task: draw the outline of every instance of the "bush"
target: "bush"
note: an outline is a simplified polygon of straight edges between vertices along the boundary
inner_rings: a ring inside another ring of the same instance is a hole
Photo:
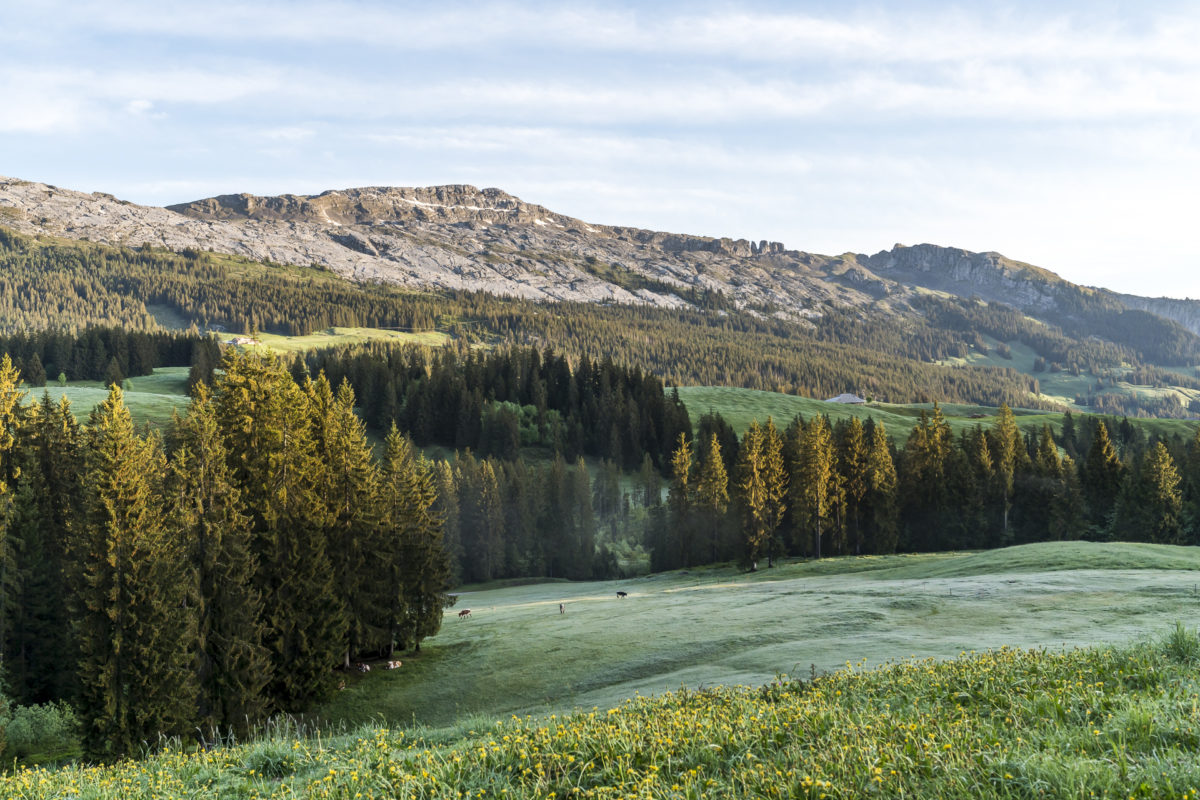
[[[78,752],[80,745],[77,718],[72,708],[65,703],[49,703],[42,705],[14,706],[10,717],[0,723],[7,741],[5,756],[23,761],[41,761],[57,759]]]

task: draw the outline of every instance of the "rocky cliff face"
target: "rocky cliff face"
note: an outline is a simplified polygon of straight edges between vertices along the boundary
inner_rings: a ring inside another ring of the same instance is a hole
[[[1095,292],[1069,283],[1049,271],[1002,256],[931,245],[901,246],[872,255],[823,256],[789,249],[777,242],[695,236],[587,223],[523,201],[500,190],[457,185],[414,188],[372,187],[333,191],[311,196],[224,195],[166,208],[139,206],[102,193],[88,194],[0,176],[0,225],[26,232],[131,246],[147,243],[176,250],[195,248],[279,263],[320,266],[352,280],[386,282],[418,287],[475,290],[534,299],[682,305],[690,289],[720,291],[742,306],[800,319],[815,316],[826,302],[874,313],[903,313],[908,298],[921,287],[1015,306],[1034,314],[1054,308],[1066,292]],[[1166,316],[1200,333],[1200,303],[1111,295],[1124,304]]]
[[[778,243],[693,236],[591,224],[525,202],[502,191],[461,185],[415,188],[374,187],[325,192],[314,196],[259,197],[245,194],[220,196],[165,208],[142,207],[102,194],[87,194],[15,179],[0,178],[0,224],[24,231],[131,246],[149,243],[177,250],[189,247],[284,263],[321,266],[353,280],[389,282],[412,286],[477,290],[536,299],[681,305],[684,289],[720,290],[746,306],[769,305],[802,317],[815,303],[870,305],[884,288],[838,270],[839,260],[790,251]]]
[[[1001,302],[1027,310],[1047,310],[1055,307],[1060,291],[1067,283],[1053,273],[1025,263],[1014,261],[994,252],[979,253],[927,244],[908,247],[898,244],[890,251],[883,251],[872,256],[858,256],[859,260],[877,275],[901,282],[939,290],[965,297],[977,296],[987,302]]]
[[[1200,300],[1188,299],[1177,299],[1161,297],[1157,298],[1150,298],[1124,294],[1110,293],[1114,298],[1130,308],[1149,312],[1158,316],[1173,320],[1192,332],[1200,335]]]

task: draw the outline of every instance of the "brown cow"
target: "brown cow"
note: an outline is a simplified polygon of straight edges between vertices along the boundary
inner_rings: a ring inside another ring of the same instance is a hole
[[[462,619],[470,617],[471,613],[471,609],[464,609],[458,613],[458,618]]]

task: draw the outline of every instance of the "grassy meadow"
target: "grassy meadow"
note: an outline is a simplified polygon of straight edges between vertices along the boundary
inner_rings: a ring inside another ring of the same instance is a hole
[[[162,428],[170,422],[174,410],[184,413],[189,400],[187,393],[188,367],[167,367],[155,369],[152,375],[126,379],[128,387],[124,393],[124,399],[136,424],[147,423],[153,427]],[[64,387],[52,380],[44,387],[26,387],[27,402],[40,402],[44,392],[48,392],[55,403],[65,396],[70,402],[76,418],[85,423],[93,409],[108,396],[108,388],[100,381],[69,381]]]
[[[465,715],[499,716],[614,705],[637,693],[652,694],[681,687],[767,683],[778,673],[807,674],[812,667],[824,672],[864,658],[870,665],[910,656],[948,658],[961,652],[996,647],[1078,646],[1134,640],[1200,613],[1200,552],[1196,548],[1073,542],[1031,545],[987,552],[859,557],[790,562],[751,575],[729,567],[694,569],[620,581],[577,583],[557,582],[460,592],[457,605],[449,610],[442,630],[399,670],[349,676],[347,688],[319,711],[322,719],[357,724],[381,718],[393,721],[447,726]],[[472,610],[471,619],[456,618],[464,607]]]
[[[771,416],[778,427],[785,427],[798,412],[807,419],[816,414],[827,414],[833,421],[854,416],[865,421],[869,416],[884,424],[891,439],[901,446],[923,410],[930,411],[933,404],[915,404],[903,405],[875,402],[864,405],[845,405],[779,393],[729,387],[708,386],[678,387],[678,394],[687,407],[693,423],[697,423],[701,415],[710,410],[718,411],[740,435],[755,418],[761,423]],[[940,405],[947,422],[956,436],[977,425],[990,426],[997,409],[993,407],[950,403]],[[1197,421],[1131,417],[1130,422],[1148,433],[1168,437],[1179,436],[1186,441],[1195,436]],[[1014,409],[1017,425],[1023,431],[1040,431],[1043,424],[1048,424],[1057,431],[1062,425],[1062,413],[1023,409]]]
[[[433,347],[443,347],[451,341],[452,337],[446,333],[433,331],[417,333],[386,329],[355,327],[332,327],[303,336],[291,336],[263,333],[256,335],[260,344],[247,346],[251,350],[267,350],[282,354],[288,354],[310,350],[378,342],[393,344],[412,344]],[[233,338],[231,334],[226,334],[223,339]]]
[[[0,797],[166,798],[755,797],[821,798],[888,797],[1194,797],[1200,786],[1200,636],[1175,620],[1194,621],[1199,604],[1200,558],[1192,548],[1059,542],[981,553],[834,559],[786,564],[751,576],[724,569],[665,574],[627,582],[529,585],[464,592],[440,634],[398,670],[355,676],[324,713],[347,723],[318,735],[283,724],[244,744],[191,753],[175,747],[145,760],[95,768],[20,769],[0,780]],[[473,618],[456,619],[465,606]]]

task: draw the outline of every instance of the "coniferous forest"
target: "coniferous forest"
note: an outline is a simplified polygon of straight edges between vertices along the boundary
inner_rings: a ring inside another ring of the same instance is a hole
[[[188,412],[163,433],[136,431],[117,385],[81,426],[65,401],[22,403],[18,372],[6,357],[0,373],[0,520],[0,631],[8,690],[19,703],[70,700],[84,722],[85,742],[98,758],[127,753],[160,733],[184,733],[208,726],[243,728],[275,711],[299,711],[330,692],[338,668],[419,646],[438,630],[454,584],[514,577],[607,578],[623,574],[616,551],[643,544],[655,571],[734,559],[753,570],[782,557],[984,548],[1047,540],[1120,538],[1179,544],[1200,542],[1200,442],[1149,440],[1127,421],[1067,415],[1061,430],[1022,435],[1006,405],[992,422],[954,437],[938,409],[923,414],[899,450],[875,421],[794,418],[785,428],[755,422],[740,439],[718,413],[700,416],[695,437],[685,408],[639,371],[583,361],[575,368],[552,352],[518,348],[480,356],[360,351],[317,354],[302,363],[229,352],[209,383],[198,379]],[[372,374],[391,388],[387,414],[364,413],[388,429],[376,456],[356,408],[354,384]],[[465,448],[453,461],[428,462],[407,434],[462,444],[464,415],[484,456]],[[538,465],[523,460],[521,446],[533,444],[554,455]]]
[[[123,755],[158,737],[215,728],[243,730],[273,712],[301,710],[333,689],[335,667],[412,648],[439,629],[452,569],[443,547],[436,472],[402,434],[390,432],[376,461],[348,385],[335,389],[323,378],[298,384],[277,360],[232,356],[210,391],[201,383],[186,414],[164,433],[136,431],[117,384],[81,427],[66,402],[22,404],[16,371],[6,356],[0,369],[0,630],[7,692],[22,704],[68,699],[76,707],[88,752],[103,759]]]

